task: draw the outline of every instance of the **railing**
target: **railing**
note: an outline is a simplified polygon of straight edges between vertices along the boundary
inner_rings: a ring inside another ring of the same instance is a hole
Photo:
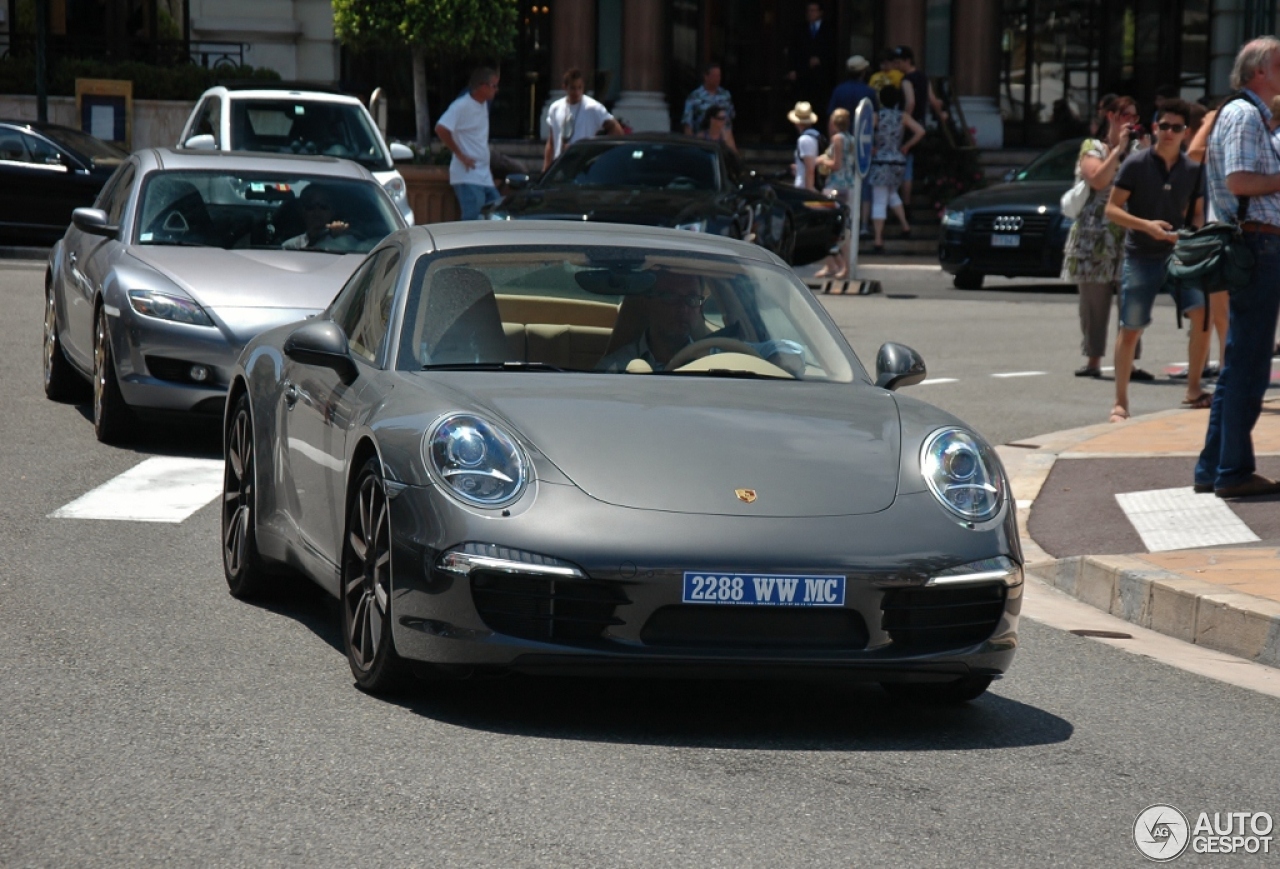
[[[246,45],[242,43],[199,40],[156,40],[134,39],[122,44],[114,44],[103,38],[75,37],[50,35],[47,50],[50,57],[72,58],[111,61],[136,61],[161,66],[176,66],[191,64],[213,69],[231,69],[243,65]],[[34,57],[36,49],[36,38],[27,34],[0,34],[0,59],[15,57]]]

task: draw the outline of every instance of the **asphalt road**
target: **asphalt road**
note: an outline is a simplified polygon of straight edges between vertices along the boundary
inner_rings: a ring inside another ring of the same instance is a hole
[[[1008,677],[966,709],[927,711],[892,705],[876,688],[776,684],[608,682],[515,678],[432,687],[396,702],[355,691],[336,630],[336,613],[317,589],[289,582],[269,606],[241,604],[227,594],[219,565],[216,503],[178,525],[51,519],[49,513],[154,454],[216,456],[215,433],[160,429],[132,450],[97,444],[84,408],[47,402],[40,391],[40,269],[0,263],[0,354],[9,364],[0,393],[0,642],[10,662],[0,680],[0,866],[761,866],[938,866],[1145,865],[1130,833],[1137,814],[1154,803],[1171,803],[1186,812],[1278,811],[1280,700],[1198,677],[1024,619],[1023,647]],[[1036,291],[967,295],[932,290],[919,275],[885,283],[891,297],[834,299],[827,302],[866,360],[891,335],[918,346],[936,376],[956,376],[958,382],[911,390],[972,420],[998,442],[1099,420],[1107,385],[1073,379],[1073,300]],[[1270,865],[1280,858],[1187,856],[1188,865]],[[1163,408],[1176,391],[1154,386],[1137,398]],[[990,372],[1050,371],[1042,377],[992,379]],[[1150,360],[1166,350],[1158,337],[1148,343]]]

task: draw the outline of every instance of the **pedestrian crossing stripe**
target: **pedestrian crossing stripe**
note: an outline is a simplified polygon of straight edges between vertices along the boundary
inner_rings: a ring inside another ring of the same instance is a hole
[[[1261,540],[1231,509],[1224,501],[1209,493],[1196,494],[1191,486],[1178,488],[1116,494],[1115,498],[1149,552],[1156,552],[1255,542]]]
[[[86,519],[167,523],[180,523],[220,495],[222,491],[223,460],[172,457],[153,457],[51,513],[48,518],[67,519]]]

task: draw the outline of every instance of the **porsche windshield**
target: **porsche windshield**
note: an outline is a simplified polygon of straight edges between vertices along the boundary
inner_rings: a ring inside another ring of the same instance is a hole
[[[286,99],[266,100],[265,99],[231,99],[232,150],[257,151],[290,154],[325,155],[355,160],[373,171],[392,169],[387,153],[379,142],[378,133],[361,107],[355,104]]]
[[[860,369],[843,338],[818,311],[808,292],[788,270],[729,257],[623,248],[512,248],[429,256],[419,260],[409,286],[397,363],[401,369],[492,369],[706,376],[786,380],[852,381]],[[335,300],[336,312],[364,304],[372,312],[386,303],[380,298],[357,302],[358,280]]]
[[[719,188],[719,172],[715,151],[689,144],[662,142],[627,142],[615,143],[604,140],[579,144],[570,149],[554,165],[539,186],[613,187],[618,188],[713,191]]]
[[[279,249],[336,253],[366,253],[399,225],[394,207],[374,181],[310,176],[184,171],[168,171],[149,174],[142,192],[137,242],[142,245],[172,245],[231,248]]]

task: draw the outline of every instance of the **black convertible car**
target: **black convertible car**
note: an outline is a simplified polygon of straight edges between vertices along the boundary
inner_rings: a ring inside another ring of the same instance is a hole
[[[1082,139],[1071,139],[1054,146],[999,185],[966,194],[950,202],[943,216],[939,253],[942,269],[952,275],[956,289],[980,289],[986,275],[1042,277],[1057,278],[1061,271],[1063,252],[1072,221],[1060,213],[1060,198],[1072,185]]]
[[[840,237],[848,207],[818,193],[761,177],[746,168],[735,153],[715,142],[666,134],[638,134],[621,137],[603,137],[582,141],[567,149],[537,183],[520,174],[506,179],[515,192],[491,209],[491,219],[549,219],[606,222],[671,227],[756,242],[795,266],[820,260]]]

